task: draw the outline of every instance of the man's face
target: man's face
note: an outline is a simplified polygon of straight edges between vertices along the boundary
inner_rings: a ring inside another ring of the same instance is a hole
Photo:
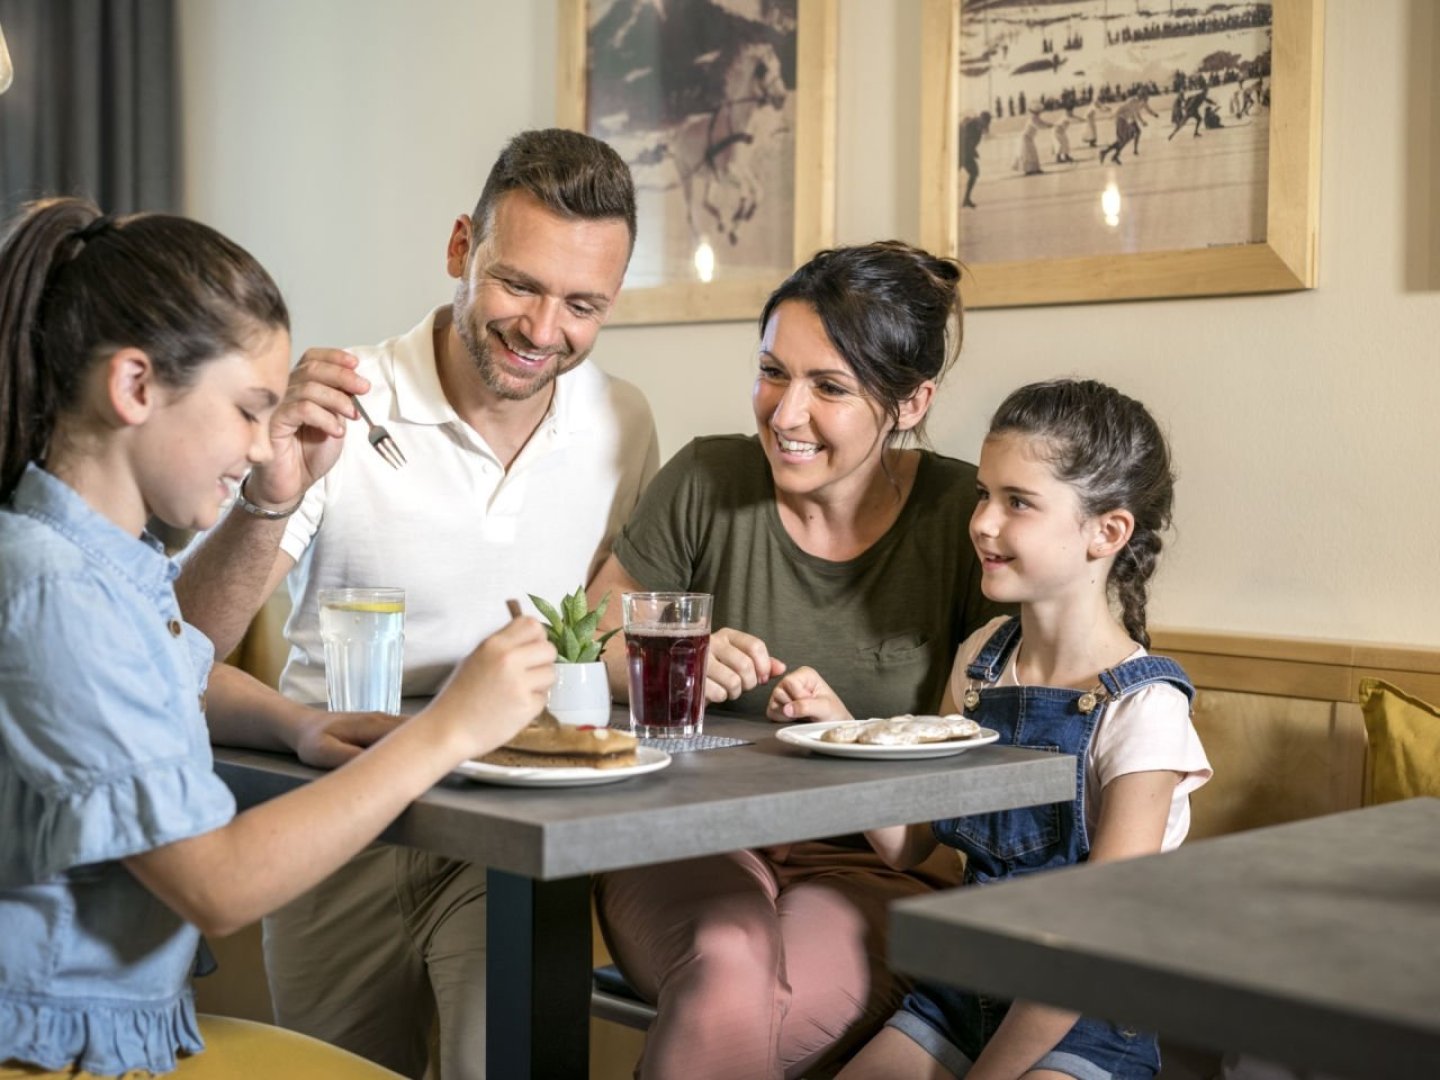
[[[630,237],[623,219],[571,220],[555,214],[526,191],[511,191],[496,202],[490,231],[471,252],[468,217],[457,221],[448,252],[448,269],[459,280],[454,301],[454,327],[487,388],[501,399],[528,400],[587,357],[619,291],[629,257]]]

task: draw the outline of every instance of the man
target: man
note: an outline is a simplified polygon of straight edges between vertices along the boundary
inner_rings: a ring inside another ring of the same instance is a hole
[[[400,586],[406,594],[404,694],[432,694],[476,641],[508,620],[504,599],[532,593],[554,599],[589,581],[658,464],[654,419],[639,390],[584,363],[618,293],[634,242],[636,202],[629,170],[612,149],[586,135],[550,129],[523,133],[502,150],[472,215],[457,218],[446,251],[447,270],[458,282],[453,304],[437,309],[410,332],[366,350],[308,350],[293,374],[287,399],[271,426],[276,458],[242,484],[236,507],[189,559],[179,589],[187,618],[213,636],[222,655],[238,641],[255,609],[288,572],[295,613],[285,629],[291,646],[280,689],[305,702],[325,698],[323,647],[319,639],[317,592],[332,585]],[[485,868],[377,844],[312,892],[265,921],[266,962],[278,1020],[418,1078],[426,1071],[428,1030],[438,1018],[441,1074],[448,1080],[484,1075]],[[408,460],[398,471],[370,446],[350,395],[363,393],[368,414],[385,428]]]
[[[968,179],[962,200],[962,207],[974,208],[976,204],[972,200],[971,195],[980,174],[980,169],[978,153],[981,140],[988,131],[991,123],[991,114],[987,111],[983,111],[977,116],[968,117],[961,123],[960,136],[960,151],[961,167],[967,174]]]
[[[1116,137],[1114,142],[1100,151],[1098,161],[1104,163],[1106,155],[1113,152],[1115,165],[1119,165],[1121,151],[1133,142],[1132,156],[1138,156],[1140,135],[1143,127],[1147,126],[1142,114],[1148,114],[1153,118],[1159,119],[1159,115],[1150,108],[1148,102],[1148,94],[1138,92],[1133,94],[1115,110],[1115,123]]]

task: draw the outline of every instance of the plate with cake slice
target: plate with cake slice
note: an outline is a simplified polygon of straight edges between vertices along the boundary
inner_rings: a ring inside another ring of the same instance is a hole
[[[454,771],[468,778],[494,784],[520,787],[579,786],[611,783],[663,769],[672,762],[669,753],[640,745],[633,735],[613,728],[532,723],[501,747],[479,759],[463,763]]]
[[[777,730],[776,736],[780,741],[822,754],[880,760],[889,759],[921,759],[953,755],[998,741],[998,733],[958,714],[944,716],[912,715],[849,721],[804,723]]]

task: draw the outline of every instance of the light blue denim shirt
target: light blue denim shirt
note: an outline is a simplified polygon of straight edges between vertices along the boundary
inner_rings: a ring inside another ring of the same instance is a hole
[[[182,621],[172,583],[179,570],[151,538],[136,539],[96,513],[67,484],[31,465],[0,515],[0,903],[0,1060],[15,1059],[55,1070],[74,1063],[93,1073],[112,1074],[135,1068],[163,1072],[175,1068],[176,1053],[202,1050],[188,980],[200,935],[141,885],[117,860],[220,827],[234,817],[234,799],[215,773],[200,699],[214,658],[210,640]]]

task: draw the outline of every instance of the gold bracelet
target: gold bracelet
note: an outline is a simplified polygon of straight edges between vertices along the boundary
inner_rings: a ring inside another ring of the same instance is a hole
[[[245,494],[245,485],[249,478],[248,472],[237,488],[235,503],[245,512],[260,519],[272,521],[285,519],[294,514],[303,501],[304,495],[293,505],[286,509],[278,511],[264,508],[250,501]]]

